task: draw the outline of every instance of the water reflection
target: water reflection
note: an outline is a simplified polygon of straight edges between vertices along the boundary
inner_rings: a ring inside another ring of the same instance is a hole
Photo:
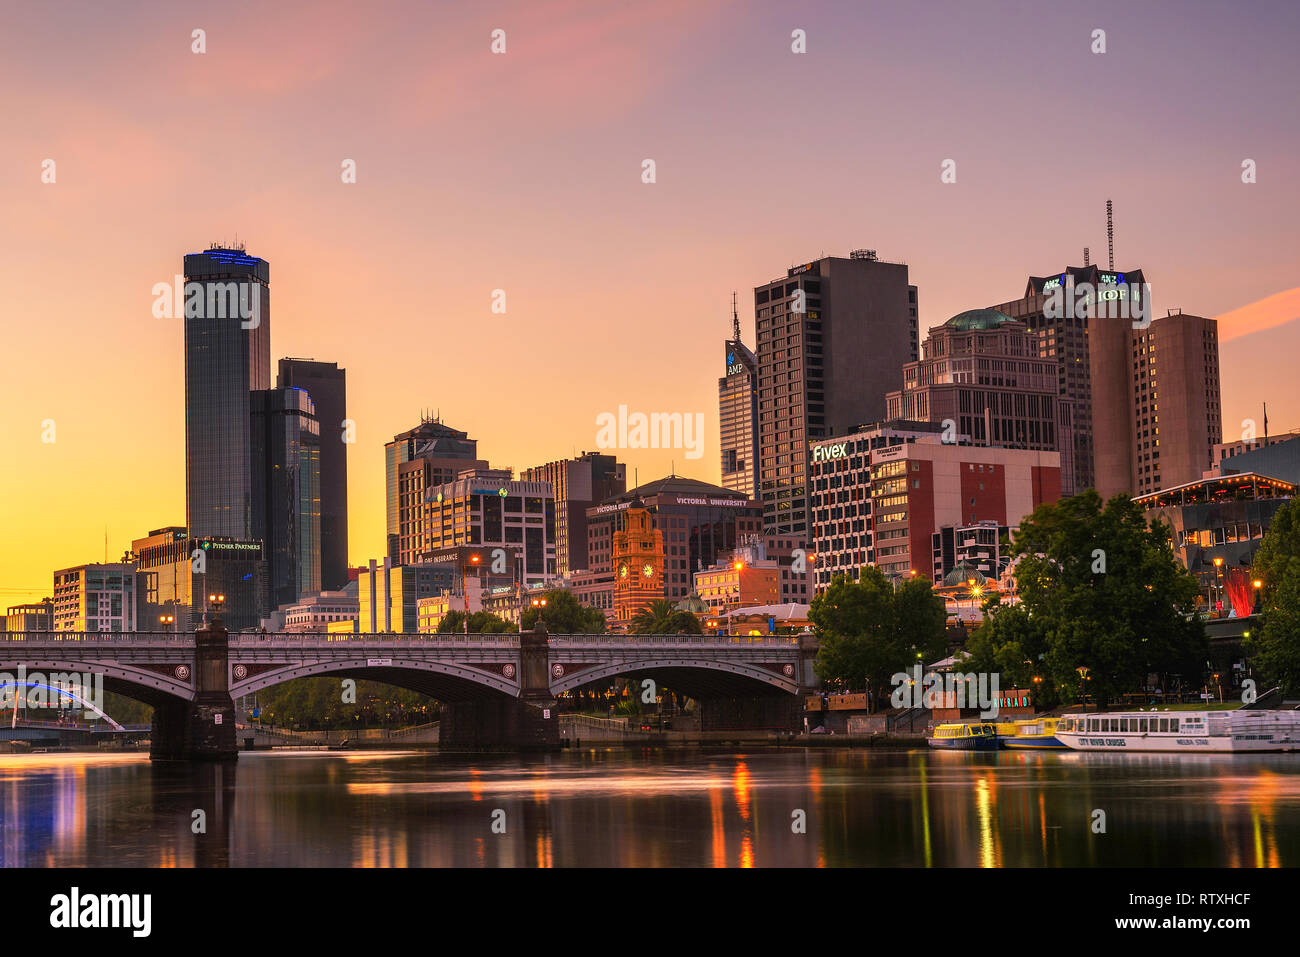
[[[0,866],[632,866],[968,866],[1121,865],[1277,867],[1300,864],[1300,757],[1291,755],[1226,756],[1017,753],[976,754],[795,749],[745,752],[592,750],[534,757],[382,753],[275,752],[244,755],[236,765],[152,766],[144,755],[0,755]],[[1106,812],[1106,834],[1092,833],[1093,811]],[[791,827],[799,809],[806,813],[806,834]]]

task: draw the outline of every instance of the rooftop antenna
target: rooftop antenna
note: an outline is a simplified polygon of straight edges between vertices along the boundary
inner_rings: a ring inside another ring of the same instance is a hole
[[[1263,403],[1264,417],[1264,446],[1267,447],[1268,443],[1268,428],[1267,407],[1266,402]]]
[[[1109,258],[1109,270],[1114,271],[1113,238],[1113,206],[1112,201],[1108,199],[1106,204],[1107,216],[1107,227]]]
[[[1085,267],[1090,266],[1090,251],[1089,247],[1084,247],[1083,252],[1083,263]]]
[[[741,338],[741,331],[738,316],[736,291],[733,290],[733,338],[736,342],[740,342]]]

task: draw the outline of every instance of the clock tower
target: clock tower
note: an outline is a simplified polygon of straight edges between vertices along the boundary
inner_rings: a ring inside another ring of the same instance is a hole
[[[614,599],[615,627],[625,631],[631,619],[655,600],[665,597],[663,581],[664,557],[663,532],[653,527],[650,514],[639,497],[629,505],[624,515],[623,529],[614,533],[612,541],[611,563],[615,578]]]

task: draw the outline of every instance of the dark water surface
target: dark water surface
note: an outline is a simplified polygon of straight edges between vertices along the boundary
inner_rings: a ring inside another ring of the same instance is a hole
[[[243,754],[235,766],[166,768],[139,754],[0,755],[0,865],[7,866],[772,866],[1300,866],[1300,755],[1217,756],[999,752],[990,754],[792,749],[741,752],[589,750],[534,757],[394,752],[272,752]],[[196,809],[204,812],[206,833],[194,834]],[[1105,813],[1105,833],[1092,832],[1097,810]],[[801,816],[807,833],[793,832]]]

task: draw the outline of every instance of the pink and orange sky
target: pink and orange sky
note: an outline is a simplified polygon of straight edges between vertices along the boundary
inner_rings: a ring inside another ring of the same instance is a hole
[[[752,288],[798,262],[863,246],[910,265],[924,328],[963,310],[1019,296],[1026,277],[1105,257],[1105,199],[1115,201],[1117,266],[1143,269],[1162,308],[1221,317],[1224,421],[1230,428],[1268,403],[1272,431],[1300,427],[1294,364],[1300,345],[1300,132],[1294,118],[1300,14],[1293,3],[1028,3],[659,2],[652,3],[264,3],[4,4],[0,44],[0,236],[4,372],[0,379],[0,605],[48,595],[52,569],[94,560],[114,559],[147,529],[185,521],[182,325],[152,316],[150,288],[179,272],[183,254],[236,237],[271,264],[272,353],[340,361],[358,434],[349,462],[352,561],[381,555],[384,535],[383,443],[431,408],[478,439],[482,456],[517,469],[595,447],[596,415],[619,408],[705,413],[705,457],[655,450],[619,453],[643,481],[676,470],[719,480],[716,386],[735,288],[747,339],[752,342]],[[957,161],[957,183],[939,182],[944,159]],[[492,290],[506,290],[507,314],[491,313]],[[1242,160],[1257,162],[1258,183],[1241,183]],[[490,52],[492,30],[506,30],[506,54]],[[1091,53],[1093,29],[1107,30],[1107,52]],[[807,53],[791,53],[792,30],[806,31]],[[341,182],[343,160],[357,161],[357,183]],[[645,158],[656,160],[657,183],[640,181]],[[206,53],[192,53],[193,30],[206,30]],[[41,182],[43,160],[55,160],[56,182]],[[44,420],[55,420],[56,442],[41,442]]]

